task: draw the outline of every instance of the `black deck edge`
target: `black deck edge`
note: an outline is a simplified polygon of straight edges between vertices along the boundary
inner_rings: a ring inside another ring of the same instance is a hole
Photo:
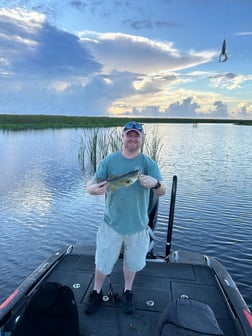
[[[70,245],[65,247],[54,253],[47,259],[36,269],[32,272],[18,288],[10,294],[10,295],[0,306],[0,328],[10,316],[12,311],[16,305],[24,296],[28,295],[30,291],[34,290],[43,279],[56,265],[64,256],[72,251],[73,247],[74,246]]]
[[[244,299],[238,289],[234,281],[229,273],[225,267],[215,258],[211,257],[210,260],[212,269],[215,273],[218,280],[225,296],[228,304],[232,312],[233,312],[234,318],[239,320],[242,328],[244,332],[244,335],[248,336],[252,336],[252,315]]]

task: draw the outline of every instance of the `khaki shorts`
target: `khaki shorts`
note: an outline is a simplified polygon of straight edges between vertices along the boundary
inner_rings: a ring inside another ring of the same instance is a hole
[[[113,267],[119,257],[121,250],[122,245],[124,249],[124,267],[131,272],[135,272],[139,271],[145,267],[146,261],[146,256],[148,252],[149,244],[149,235],[147,229],[137,233],[133,234],[120,234],[107,224],[103,223],[98,230],[97,235],[96,246],[96,250],[95,261],[97,269],[104,274],[109,275],[112,271]]]

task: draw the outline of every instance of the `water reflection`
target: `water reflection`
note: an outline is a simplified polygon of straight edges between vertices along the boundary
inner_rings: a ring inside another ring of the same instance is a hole
[[[63,245],[72,244],[94,244],[97,227],[102,222],[104,198],[91,196],[85,192],[85,185],[90,176],[83,176],[78,160],[78,152],[83,131],[79,129],[66,129],[25,132],[0,132],[0,165],[1,173],[0,180],[1,268],[0,301],[14,289],[29,273],[53,251]],[[178,184],[173,237],[173,249],[181,248],[219,257],[231,273],[248,303],[252,304],[251,281],[250,277],[252,250],[251,246],[252,222],[252,170],[251,166],[252,154],[251,128],[242,126],[199,124],[196,128],[191,125],[176,124],[172,125],[157,125],[163,144],[161,155],[161,169],[169,191],[173,175],[178,175]],[[156,253],[164,254],[170,191],[161,200],[157,231]],[[151,138],[157,126],[145,125],[147,136]]]
[[[47,188],[44,180],[43,180],[39,171],[31,172],[31,176],[27,176],[24,176],[23,180],[20,182],[19,187],[14,189],[9,192],[10,206],[13,212],[19,215],[26,215],[28,216],[32,214],[37,215],[43,216],[47,215],[50,209],[53,198],[52,192]],[[36,176],[36,178],[30,178],[32,176]],[[40,196],[43,195],[43,197]]]

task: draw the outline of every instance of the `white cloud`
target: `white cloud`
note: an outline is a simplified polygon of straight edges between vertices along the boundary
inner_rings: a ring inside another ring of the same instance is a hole
[[[230,73],[217,73],[219,74],[210,75],[209,78],[210,82],[213,87],[225,88],[229,90],[234,90],[241,87],[247,82],[252,80],[252,75],[246,75]]]
[[[174,71],[191,67],[211,61],[214,56],[216,56],[216,53],[212,51],[196,52],[192,50],[187,53],[183,53],[179,50],[175,48],[172,42],[164,42],[151,40],[145,37],[138,36],[119,33],[106,33],[88,32],[79,33],[79,35],[84,44],[89,46],[98,61],[104,64],[105,71],[111,71],[112,69],[116,69],[120,71],[127,71],[142,74],[151,74],[166,71]]]
[[[237,33],[234,33],[235,36],[251,36],[252,34],[252,32],[241,32]]]

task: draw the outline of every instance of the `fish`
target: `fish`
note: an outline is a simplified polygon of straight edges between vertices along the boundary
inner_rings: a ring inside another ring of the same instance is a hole
[[[226,42],[225,38],[222,45],[222,49],[219,57],[219,62],[223,62],[227,61],[228,57],[226,51]]]
[[[120,188],[129,187],[136,182],[139,178],[141,174],[141,171],[139,170],[135,170],[133,171],[132,171],[122,175],[113,177],[112,176],[110,177],[105,181],[103,182],[107,183],[108,188],[108,192],[114,192]]]

